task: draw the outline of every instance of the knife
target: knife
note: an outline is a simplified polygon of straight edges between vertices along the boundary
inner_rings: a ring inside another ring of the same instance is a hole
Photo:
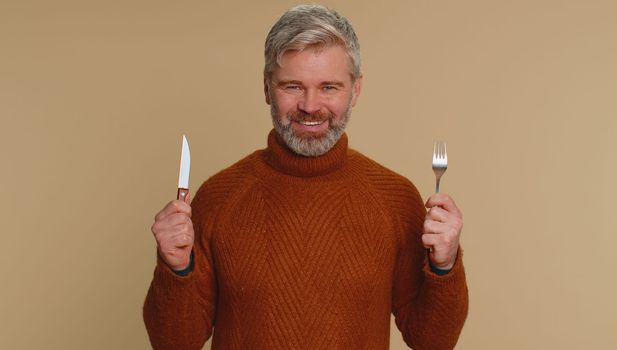
[[[177,198],[179,200],[186,201],[186,197],[189,193],[189,184],[190,162],[190,152],[188,142],[185,135],[183,135],[182,147],[179,178]]]

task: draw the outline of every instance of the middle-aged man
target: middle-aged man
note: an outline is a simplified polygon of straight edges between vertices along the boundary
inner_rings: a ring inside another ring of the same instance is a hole
[[[444,194],[432,195],[425,204],[410,181],[349,148],[345,128],[362,87],[358,40],[350,23],[334,11],[318,6],[298,6],[286,12],[271,29],[265,44],[264,92],[266,102],[270,105],[274,128],[267,137],[267,149],[258,150],[207,180],[196,193],[193,202],[171,201],[156,215],[152,230],[157,241],[158,261],[144,307],[144,318],[152,346],[158,349],[200,349],[213,333],[212,349],[388,349],[391,312],[406,343],[414,349],[453,349],[467,315],[468,297],[459,241],[462,224],[461,213],[451,198]]]

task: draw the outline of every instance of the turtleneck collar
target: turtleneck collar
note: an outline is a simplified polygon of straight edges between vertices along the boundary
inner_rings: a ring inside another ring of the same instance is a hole
[[[272,167],[277,170],[286,174],[298,177],[308,177],[324,175],[332,172],[340,168],[344,165],[347,158],[348,142],[347,135],[344,133],[335,145],[326,154],[316,157],[309,157],[296,154],[286,146],[285,142],[280,138],[274,129],[268,134],[268,146],[265,152],[265,161]]]

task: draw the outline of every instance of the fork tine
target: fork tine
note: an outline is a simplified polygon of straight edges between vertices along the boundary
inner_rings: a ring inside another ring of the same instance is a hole
[[[436,188],[435,193],[439,193],[439,186],[441,177],[447,169],[447,156],[446,143],[443,141],[434,141],[432,167],[436,177]]]

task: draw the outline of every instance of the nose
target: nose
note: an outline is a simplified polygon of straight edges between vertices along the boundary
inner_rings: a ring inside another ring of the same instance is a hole
[[[320,100],[318,93],[312,89],[308,89],[306,92],[298,102],[298,109],[310,114],[314,113],[320,110],[322,106]]]

